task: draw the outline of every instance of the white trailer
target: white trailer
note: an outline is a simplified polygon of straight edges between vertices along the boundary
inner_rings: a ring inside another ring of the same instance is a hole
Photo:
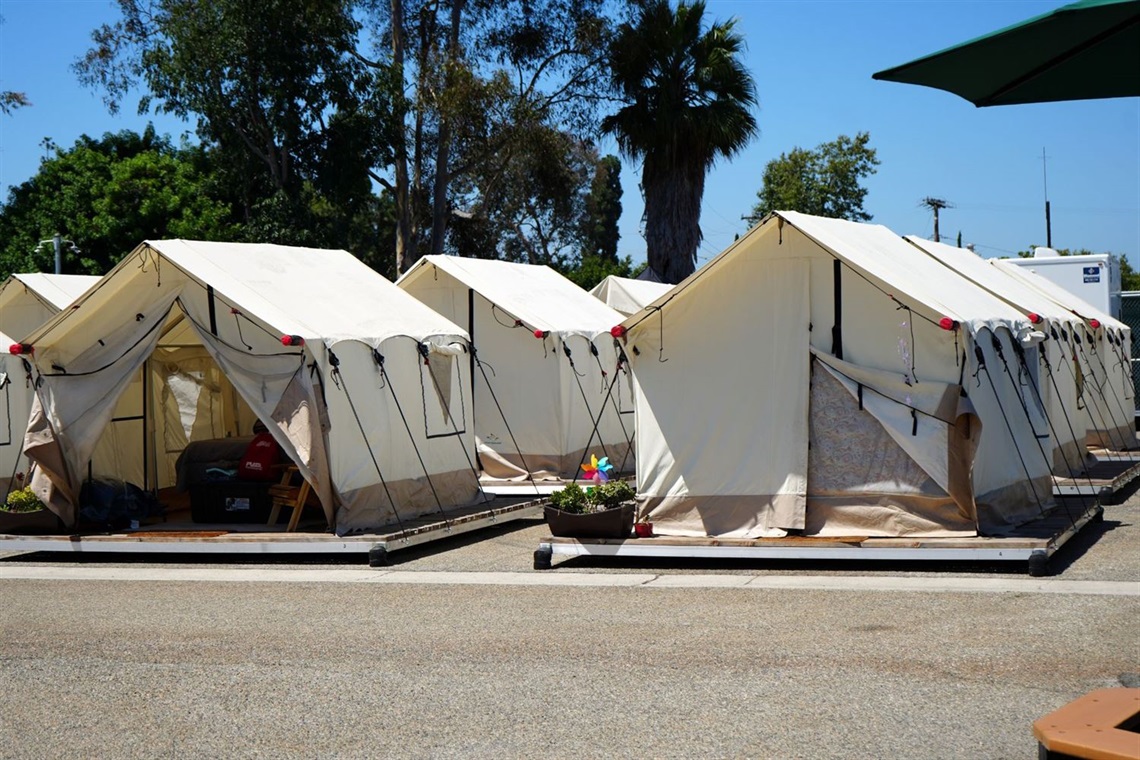
[[[1090,254],[1063,256],[1052,248],[1036,247],[1032,258],[1010,259],[1011,263],[1024,267],[1064,288],[1086,302],[1117,319],[1121,318],[1121,281],[1119,260],[1113,254]]]

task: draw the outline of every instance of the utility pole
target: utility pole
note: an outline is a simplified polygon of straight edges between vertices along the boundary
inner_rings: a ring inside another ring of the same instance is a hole
[[[939,213],[941,209],[948,208],[952,208],[952,205],[946,200],[928,196],[920,201],[920,205],[929,209],[933,212],[934,231],[933,242],[940,242],[939,221]]]
[[[1047,191],[1047,158],[1044,146],[1042,149],[1043,173],[1043,183],[1045,203],[1046,239],[1046,246],[1052,249],[1051,234],[1050,204]]]

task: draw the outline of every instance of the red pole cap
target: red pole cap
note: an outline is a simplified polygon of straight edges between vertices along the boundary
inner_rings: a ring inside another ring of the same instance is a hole
[[[1039,324],[1044,320],[1039,314],[1035,313],[1029,313],[1027,316],[1029,320],[1032,324]]]
[[[1101,327],[1100,321],[1094,318],[1089,321],[1090,326],[1094,329]]]
[[[549,331],[544,331],[540,329],[535,329],[534,334],[535,338],[540,339],[546,339],[549,335]]]
[[[620,324],[611,328],[610,333],[612,337],[617,338],[623,338],[627,333],[627,328]]]
[[[31,344],[15,343],[10,345],[9,349],[9,353],[13,355],[31,354],[34,352],[34,348]]]
[[[284,335],[281,339],[282,346],[300,346],[304,345],[304,340],[302,336],[296,335]]]
[[[939,326],[943,329],[949,331],[954,331],[958,329],[960,325],[958,321],[948,317],[943,317],[939,322]]]

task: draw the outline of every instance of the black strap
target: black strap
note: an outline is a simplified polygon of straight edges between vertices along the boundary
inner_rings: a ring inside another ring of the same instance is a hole
[[[837,257],[833,262],[834,306],[833,328],[832,326],[833,342],[832,353],[837,359],[843,360],[842,327],[842,263]]]

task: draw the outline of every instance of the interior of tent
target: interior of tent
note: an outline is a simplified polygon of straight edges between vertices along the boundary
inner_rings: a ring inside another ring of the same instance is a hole
[[[142,524],[159,523],[166,525],[226,523],[231,530],[267,528],[270,505],[268,486],[284,480],[290,459],[282,450],[276,458],[277,476],[232,487],[240,464],[254,440],[258,417],[207,349],[178,307],[170,309],[152,353],[130,377],[88,463],[82,516],[87,523],[136,521]],[[326,524],[319,508],[306,510],[304,527],[320,529]],[[156,495],[158,504],[138,502],[141,496],[126,483]],[[292,513],[281,513],[277,522],[287,522]],[[314,496],[309,499],[311,507],[318,507]]]
[[[540,319],[490,297],[425,257],[419,267],[408,272],[397,284],[432,309],[467,329],[477,350],[471,358],[476,442],[483,482],[559,481],[581,477],[581,465],[595,458],[608,460],[614,474],[632,472],[634,461],[631,449],[634,430],[632,388],[628,374],[620,365],[609,326],[591,331],[560,328],[557,309]],[[615,312],[612,321],[615,325],[622,317]],[[593,301],[583,290],[580,296]]]
[[[650,308],[625,321],[627,348],[637,387],[637,472],[641,514],[661,535],[755,537],[793,532],[823,536],[942,536],[996,534],[1043,513],[1051,499],[1050,457],[1040,444],[1045,415],[1017,378],[1037,364],[1028,321],[966,282],[956,281],[937,263],[918,260],[901,275],[893,263],[911,247],[885,228],[781,213],[756,228]],[[938,283],[936,297],[919,298],[924,280]],[[877,276],[867,267],[876,262],[885,264]]]

